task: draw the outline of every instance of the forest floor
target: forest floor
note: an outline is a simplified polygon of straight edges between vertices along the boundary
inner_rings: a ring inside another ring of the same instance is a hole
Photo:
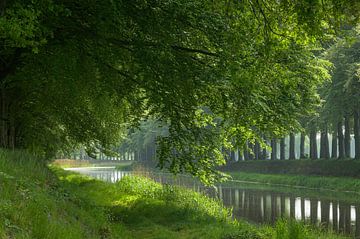
[[[55,167],[49,167],[42,161],[22,152],[12,152],[0,151],[0,238],[31,238],[48,239],[65,238],[69,239],[86,238],[182,238],[221,238],[225,239],[246,238],[338,238],[342,237],[312,229],[308,226],[294,221],[279,221],[275,227],[251,225],[245,222],[232,219],[230,210],[224,207],[217,201],[186,189],[170,186],[163,186],[149,179],[140,177],[126,177],[119,182],[114,184],[104,182]]]

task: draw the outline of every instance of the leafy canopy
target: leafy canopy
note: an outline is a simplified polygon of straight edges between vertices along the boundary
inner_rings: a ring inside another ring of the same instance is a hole
[[[168,0],[133,1],[115,0],[97,1],[7,0],[0,7],[0,59],[0,76],[3,101],[7,105],[2,112],[3,128],[15,129],[15,146],[27,148],[38,153],[53,153],[83,145],[90,151],[96,148],[106,150],[124,136],[126,129],[149,116],[169,124],[169,134],[159,139],[161,165],[169,168],[176,173],[187,171],[210,183],[217,178],[213,166],[224,163],[222,150],[242,146],[246,140],[253,141],[260,138],[262,133],[278,135],[300,126],[296,120],[301,115],[310,113],[319,102],[316,89],[321,82],[328,77],[328,63],[318,58],[316,53],[320,48],[319,40],[327,40],[344,21],[350,23],[358,21],[360,5],[358,1],[249,0],[243,1]],[[6,140],[2,139],[2,146],[9,147]]]

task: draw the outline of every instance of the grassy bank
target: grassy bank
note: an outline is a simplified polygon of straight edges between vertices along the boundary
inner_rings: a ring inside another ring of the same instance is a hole
[[[253,173],[235,172],[226,172],[231,175],[233,180],[243,181],[250,182],[257,182],[267,184],[283,186],[293,186],[309,188],[314,189],[321,189],[332,190],[342,192],[355,192],[360,193],[360,179],[347,178],[333,177],[309,176],[297,175],[286,175],[264,174]]]
[[[308,160],[279,160],[241,161],[237,162],[229,163],[225,166],[221,167],[221,171],[242,172],[252,173],[271,174],[280,174],[299,175],[320,176],[349,177],[360,178],[360,161],[350,159],[346,160],[333,160],[335,159],[327,160]]]
[[[171,186],[163,186],[145,178],[137,177],[128,177],[115,184],[107,183],[56,168],[49,169],[40,161],[20,152],[9,153],[0,151],[0,238],[55,238],[191,238],[221,238],[225,239],[242,238],[338,238],[341,237],[310,230],[307,226],[298,223],[279,221],[276,227],[258,227],[242,222],[238,222],[231,219],[229,210],[225,208],[218,202],[191,191]]]

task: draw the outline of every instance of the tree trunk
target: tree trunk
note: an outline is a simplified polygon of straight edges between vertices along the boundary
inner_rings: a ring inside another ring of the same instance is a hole
[[[327,126],[325,125],[323,129],[321,130],[321,134],[320,151],[320,158],[325,159],[329,159],[330,155],[329,154],[329,144],[327,130]]]
[[[263,160],[267,160],[267,152],[266,148],[263,148],[262,151],[262,158]],[[264,137],[265,144],[266,142],[267,144],[266,140],[266,137]]]
[[[329,144],[328,129],[326,124],[325,129],[325,139],[324,137],[325,143],[324,142],[325,149],[325,159],[330,159],[330,148]]]
[[[323,128],[320,133],[320,157],[322,159],[326,158],[325,157],[324,154],[325,156],[325,139],[324,141],[325,135]]]
[[[249,153],[248,148],[248,144],[246,141],[246,144],[245,144],[243,152],[245,153],[243,153],[244,157],[244,160],[247,161],[249,160]]]
[[[1,105],[0,118],[1,125],[0,134],[1,134],[0,139],[0,146],[4,148],[8,148],[8,119],[7,102],[6,98],[5,89],[1,89],[1,102],[0,107]]]
[[[244,160],[244,156],[242,152],[240,151],[242,150],[237,149],[238,155],[238,161],[243,161]]]
[[[249,160],[254,160],[254,144],[253,143],[249,143],[249,145],[248,156]]]
[[[317,148],[317,144],[316,140],[317,132],[315,128],[313,128],[312,130],[311,128],[310,137],[310,159],[314,160],[318,158]]]
[[[350,121],[349,116],[345,116],[344,127],[345,125],[345,136],[344,140],[345,154],[346,158],[350,158],[350,139],[351,141],[350,134]]]
[[[294,160],[296,159],[295,152],[295,135],[294,133],[290,133],[289,142],[289,158],[290,160]]]
[[[354,113],[354,129],[355,147],[355,159],[360,159],[360,130],[359,125],[360,127],[359,111],[355,110]]]
[[[280,141],[280,160],[285,160],[285,138],[281,138]]]
[[[230,153],[230,162],[234,162],[235,160],[235,151],[231,150]]]
[[[338,147],[337,136],[338,138],[337,134],[337,130],[333,130],[335,131],[332,134],[332,147],[331,158],[337,158],[338,156],[338,150],[337,152]]]
[[[305,151],[305,134],[303,133],[301,133],[300,140],[300,159],[302,159],[306,158]]]
[[[260,153],[260,145],[258,141],[255,141],[254,152],[255,156],[255,160],[259,160],[261,156]]]
[[[271,141],[271,149],[272,147],[271,156],[271,160],[276,160],[277,158],[277,142],[275,138],[272,138]]]
[[[344,139],[342,123],[342,119],[338,124],[337,128],[338,132],[338,148],[339,146],[338,154],[339,152],[338,158],[341,159],[345,157],[345,156]]]

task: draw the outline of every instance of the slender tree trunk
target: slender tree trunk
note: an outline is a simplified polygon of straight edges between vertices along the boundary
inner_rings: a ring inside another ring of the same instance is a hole
[[[244,160],[247,161],[249,160],[249,153],[248,148],[248,144],[247,141],[243,151],[244,153],[243,152],[244,158]]]
[[[242,151],[238,149],[237,148],[238,156],[238,161],[243,161],[244,160],[244,156]]]
[[[285,138],[281,138],[280,141],[280,160],[285,160]]]
[[[329,154],[329,144],[327,130],[327,126],[325,125],[323,129],[321,130],[321,134],[320,151],[320,158],[325,159],[329,159],[330,155]]]
[[[338,138],[337,134],[337,130],[333,130],[335,131],[332,134],[332,147],[331,158],[337,158],[338,156],[338,150],[337,152],[338,147],[337,136]]]
[[[302,159],[306,158],[305,153],[305,133],[301,133],[300,140],[300,158]]]
[[[360,121],[359,112],[360,111],[356,110],[354,112],[354,129],[355,147],[355,159],[360,159]]]
[[[6,100],[5,89],[1,89],[1,105],[0,103],[1,109],[0,120],[1,124],[0,137],[0,141],[1,145],[0,146],[4,148],[7,148],[8,144],[7,142],[8,126],[7,128],[8,123],[7,104]]]
[[[317,148],[317,144],[316,140],[317,132],[315,128],[313,128],[312,130],[311,128],[310,137],[310,157],[313,161],[314,160],[318,158]]]
[[[320,158],[323,159],[325,158],[325,134],[323,128],[320,133],[321,134],[320,143]]]
[[[272,147],[271,156],[271,160],[276,160],[277,158],[277,142],[275,138],[272,138],[271,141],[271,149]]]
[[[344,127],[345,125],[345,136],[344,140],[345,154],[346,158],[350,158],[350,139],[351,141],[350,134],[350,121],[349,116],[345,116]]]
[[[230,153],[230,161],[233,162],[235,161],[235,151],[231,150]]]
[[[296,159],[295,154],[295,135],[294,133],[290,133],[289,142],[289,158],[290,160],[294,160]]]
[[[254,160],[254,144],[253,143],[249,143],[249,147],[248,154],[249,160]]]
[[[263,148],[261,154],[261,160],[267,160],[268,158],[266,157],[268,157],[267,153],[267,149],[265,148]]]
[[[339,148],[338,153],[339,153],[338,158],[341,159],[345,157],[344,139],[343,130],[342,119],[338,124],[338,128],[337,126],[338,132],[338,144]]]
[[[328,128],[326,124],[325,129],[325,139],[324,137],[325,143],[324,142],[325,150],[325,159],[330,159],[330,150],[329,141],[328,132]]]
[[[360,130],[359,125],[360,127],[359,111],[355,110],[354,113],[354,130],[355,148],[355,159],[360,159]]]
[[[263,160],[267,160],[267,152],[266,148],[263,148],[262,151],[262,158]],[[265,144],[267,142],[266,137],[264,137]]]
[[[256,141],[255,144],[254,148],[255,160],[259,160],[261,156],[260,153],[260,145],[258,141]]]

